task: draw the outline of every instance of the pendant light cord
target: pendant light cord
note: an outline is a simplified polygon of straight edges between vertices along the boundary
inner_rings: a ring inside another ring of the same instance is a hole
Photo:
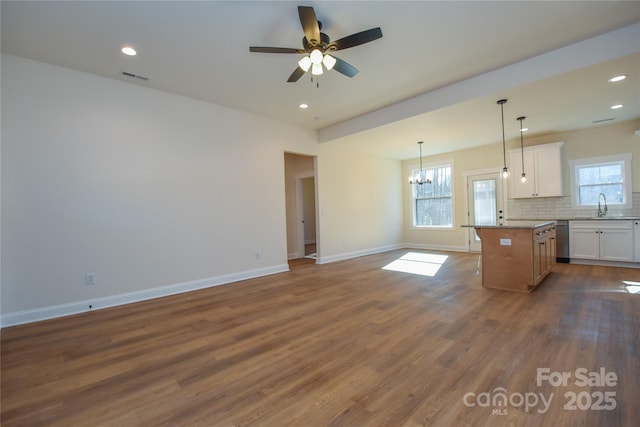
[[[506,156],[505,139],[504,118],[504,113],[503,106],[506,101],[507,100],[502,100],[504,101],[500,102],[501,107],[502,125],[502,129],[503,149],[503,165],[505,169],[506,167]]]
[[[519,117],[518,120],[520,121],[520,125],[521,145],[521,152],[522,166],[522,170],[523,176],[525,173],[524,161],[523,142],[523,125],[522,123],[525,117]]]
[[[503,167],[502,174],[503,178],[508,179],[509,173],[506,162],[506,142],[505,137],[504,114],[504,105],[507,101],[507,99],[502,99],[497,102],[501,107],[502,130],[503,155]]]
[[[421,182],[424,182],[425,178],[424,171],[423,172],[422,154],[422,142],[419,142],[420,158],[420,172]]]

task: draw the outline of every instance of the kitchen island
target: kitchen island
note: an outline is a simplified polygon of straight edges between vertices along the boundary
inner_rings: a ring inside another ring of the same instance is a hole
[[[548,275],[556,261],[556,221],[509,221],[501,225],[492,226],[488,225],[473,225],[481,241],[482,251],[482,286],[488,288],[524,292],[531,292]]]

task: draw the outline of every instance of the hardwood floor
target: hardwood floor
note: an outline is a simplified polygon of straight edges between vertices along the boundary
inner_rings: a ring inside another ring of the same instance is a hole
[[[640,417],[640,294],[628,294],[623,281],[640,282],[640,270],[560,264],[532,294],[483,289],[476,273],[477,255],[451,253],[433,277],[381,269],[408,251],[391,252],[321,266],[306,260],[294,261],[290,272],[136,304],[4,329],[1,342],[1,421],[3,426],[306,426],[632,426]],[[616,385],[576,385],[576,368],[598,373],[601,367],[617,376]],[[572,373],[566,385],[537,384],[537,369]],[[590,410],[593,403],[615,410]],[[508,400],[504,407],[499,399],[501,391]]]

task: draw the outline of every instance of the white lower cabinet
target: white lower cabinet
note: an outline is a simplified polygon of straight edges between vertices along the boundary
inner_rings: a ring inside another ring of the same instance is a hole
[[[600,237],[598,229],[584,228],[576,228],[570,227],[570,259],[589,259],[596,260],[600,259]]]
[[[569,221],[570,253],[570,258],[575,259],[632,262],[636,260],[634,256],[634,221],[628,220],[591,220],[587,221]]]

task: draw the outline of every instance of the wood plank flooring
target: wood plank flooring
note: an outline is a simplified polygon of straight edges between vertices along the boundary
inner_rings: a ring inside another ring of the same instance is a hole
[[[633,426],[640,418],[640,294],[628,294],[623,281],[640,282],[640,270],[579,265],[557,264],[548,278],[531,294],[483,289],[476,273],[477,255],[451,253],[433,277],[381,269],[409,251],[401,250],[318,266],[311,260],[294,261],[290,272],[136,304],[4,329],[1,338],[1,426],[550,426]],[[602,368],[617,375],[616,386],[576,385],[576,368],[597,372]],[[537,384],[537,368],[572,373],[567,385]],[[606,408],[616,404],[613,410],[591,410],[591,406],[607,392]],[[546,409],[540,401],[533,406],[533,397],[551,400]]]

